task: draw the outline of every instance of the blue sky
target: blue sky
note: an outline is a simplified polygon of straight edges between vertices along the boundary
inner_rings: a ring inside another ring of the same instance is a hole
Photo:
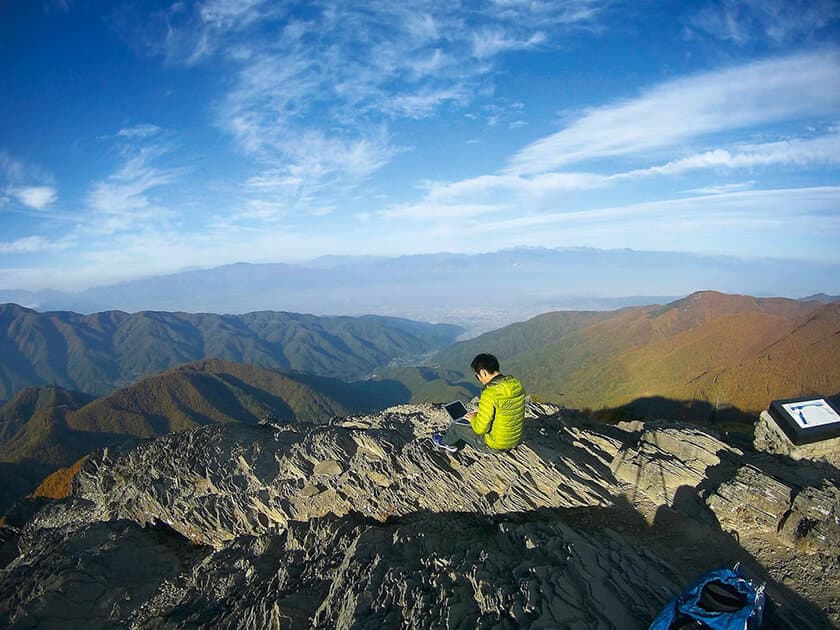
[[[149,2],[9,0],[0,7],[0,288],[73,290],[140,276],[235,262],[303,261],[324,254],[405,254],[429,252],[483,252],[518,246],[588,246],[840,262],[840,1],[616,2],[601,0],[460,2],[284,2],[266,0]],[[837,279],[826,278],[826,290],[839,290]]]

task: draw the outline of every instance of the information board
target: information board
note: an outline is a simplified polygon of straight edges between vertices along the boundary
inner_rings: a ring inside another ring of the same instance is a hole
[[[793,443],[798,445],[832,438],[840,436],[840,413],[835,404],[824,398],[816,398],[812,397],[772,401],[769,411],[772,417]]]

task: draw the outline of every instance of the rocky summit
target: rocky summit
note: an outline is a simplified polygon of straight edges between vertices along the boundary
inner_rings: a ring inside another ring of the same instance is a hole
[[[805,459],[733,444],[709,429],[663,421],[613,426],[589,422],[562,408],[529,404],[524,443],[507,453],[484,455],[469,447],[453,454],[434,449],[427,437],[446,426],[447,417],[438,405],[405,405],[367,416],[332,418],[323,424],[281,423],[213,425],[94,452],[81,466],[65,499],[26,499],[12,508],[0,533],[0,627],[23,628],[383,628],[646,628],[662,607],[689,582],[707,570],[740,562],[750,579],[768,584],[767,627],[806,629],[836,627],[840,620],[840,471],[826,458]]]

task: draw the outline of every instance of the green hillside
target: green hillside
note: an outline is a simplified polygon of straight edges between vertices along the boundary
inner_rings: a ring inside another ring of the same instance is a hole
[[[101,396],[156,373],[193,361],[216,358],[267,368],[311,373],[347,380],[357,380],[395,361],[416,360],[450,343],[460,332],[460,328],[443,324],[435,325],[388,317],[324,317],[278,312],[260,312],[243,315],[226,315],[150,312],[131,314],[114,311],[85,316],[68,312],[41,313],[12,304],[0,305],[0,400],[9,400],[19,391],[30,386],[53,385]]]
[[[26,389],[0,409],[0,460],[4,482],[0,502],[0,514],[15,499],[33,490],[44,477],[59,468],[68,466],[93,449],[134,438],[147,438],[211,423],[242,422],[254,424],[264,417],[290,421],[324,422],[333,416],[366,413],[409,400],[409,392],[403,385],[390,381],[366,381],[351,383],[312,375],[288,374],[247,365],[217,360],[209,360],[185,365],[148,378],[98,399],[54,387]]]

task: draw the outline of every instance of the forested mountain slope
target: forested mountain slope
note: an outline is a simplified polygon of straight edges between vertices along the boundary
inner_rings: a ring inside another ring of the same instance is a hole
[[[617,407],[645,397],[708,401],[712,406],[733,406],[752,413],[764,409],[772,399],[817,393],[830,395],[840,391],[840,304],[782,299],[764,299],[702,291],[664,306],[635,307],[612,312],[553,312],[450,346],[432,357],[437,367],[468,375],[470,359],[479,352],[492,352],[501,358],[503,371],[520,376],[530,394],[577,408]],[[386,371],[391,378],[400,378],[397,371]]]
[[[128,313],[112,311],[85,316],[69,312],[41,313],[12,304],[0,305],[0,401],[8,400],[24,387],[47,385],[102,395],[156,373],[193,361],[216,358],[272,369],[293,370],[349,380],[360,379],[395,360],[404,361],[424,355],[453,341],[460,331],[456,326],[437,325],[379,316],[349,317],[322,317],[281,312],[257,312],[244,315],[227,315],[151,312]]]

